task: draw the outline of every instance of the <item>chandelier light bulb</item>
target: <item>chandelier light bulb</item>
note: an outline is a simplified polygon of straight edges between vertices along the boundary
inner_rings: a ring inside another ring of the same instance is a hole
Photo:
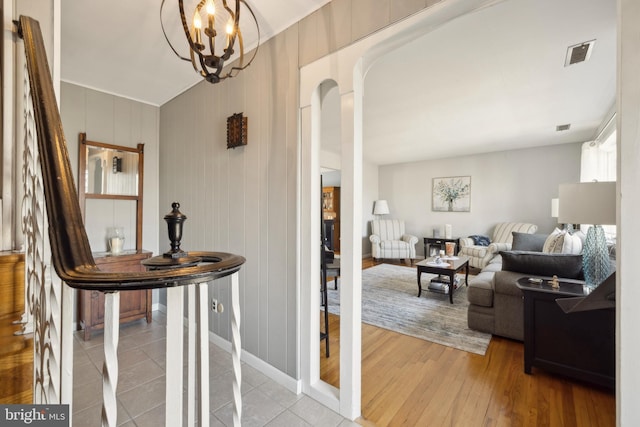
[[[207,0],[206,7],[207,14],[212,17],[215,13],[215,6],[213,2],[213,0]]]
[[[201,33],[202,23],[201,18],[197,10],[194,14],[193,22],[195,38],[195,44],[199,47],[200,44],[201,46]]]
[[[234,31],[234,22],[232,18],[229,18],[229,19],[226,26],[226,32],[229,36],[233,35]]]
[[[194,14],[193,23],[194,28],[197,30],[201,30],[202,26],[202,21],[199,13],[197,10]]]

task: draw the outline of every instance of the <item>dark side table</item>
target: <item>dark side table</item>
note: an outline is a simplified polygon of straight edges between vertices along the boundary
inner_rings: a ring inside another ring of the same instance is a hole
[[[552,289],[547,279],[539,283],[533,283],[527,277],[517,280],[517,286],[522,290],[524,297],[524,372],[530,375],[534,366],[548,371],[610,388],[615,388],[615,309],[602,309],[566,314],[556,302],[556,299],[586,296],[582,284],[560,281],[560,289]]]
[[[439,275],[443,275],[449,277],[449,295],[450,303],[453,304],[453,294],[456,289],[455,280],[455,275],[459,272],[465,269],[465,286],[468,286],[469,264],[469,257],[461,256],[454,259],[444,259],[445,262],[441,265],[435,264],[435,258],[428,258],[417,263],[416,262],[418,293],[418,297],[420,297],[423,289],[421,282],[421,277],[422,273],[429,273]]]
[[[431,246],[437,246],[440,250],[445,250],[445,243],[450,242],[456,244],[454,255],[458,253],[460,247],[459,242],[459,238],[439,238],[423,237],[423,242],[425,259],[431,257],[430,250]]]

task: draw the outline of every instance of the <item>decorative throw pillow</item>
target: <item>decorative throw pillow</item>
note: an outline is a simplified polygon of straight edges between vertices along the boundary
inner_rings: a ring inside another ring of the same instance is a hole
[[[516,232],[512,232],[513,240],[512,246],[512,250],[527,251],[533,251],[542,252],[547,236],[543,234],[536,234]]]
[[[474,244],[474,245],[481,246],[489,246],[490,242],[490,241],[489,237],[480,235],[472,235],[468,237],[473,240]]]
[[[564,238],[567,232],[562,231],[557,228],[555,228],[553,232],[547,237],[543,246],[542,252],[547,253],[562,253]]]
[[[582,255],[521,251],[501,251],[502,261],[502,270],[512,271],[540,276],[545,276],[550,277],[556,274],[559,278],[574,279],[583,279],[582,260]]]
[[[580,254],[583,248],[582,239],[578,235],[567,233],[565,233],[562,248],[562,253],[569,254]]]

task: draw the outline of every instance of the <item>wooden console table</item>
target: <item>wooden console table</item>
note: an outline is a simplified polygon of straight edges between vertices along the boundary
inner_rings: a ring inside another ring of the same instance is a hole
[[[89,291],[79,290],[79,319],[84,330],[84,340],[89,340],[93,329],[104,329],[104,293],[99,291]],[[132,290],[130,291],[120,291],[120,324],[144,318],[150,323],[152,319],[152,290]],[[151,257],[152,253],[144,250],[140,251],[123,251],[121,255],[113,256],[106,252],[94,253],[94,259],[97,265],[101,270],[111,272],[139,272],[146,271],[141,261]]]
[[[518,280],[517,285],[524,293],[524,372],[531,375],[533,366],[576,379],[611,388],[615,388],[615,309],[602,309],[566,314],[556,302],[557,299],[583,296],[587,295],[581,284],[560,281],[560,289],[553,289],[545,280],[541,283],[531,283],[527,277]]]

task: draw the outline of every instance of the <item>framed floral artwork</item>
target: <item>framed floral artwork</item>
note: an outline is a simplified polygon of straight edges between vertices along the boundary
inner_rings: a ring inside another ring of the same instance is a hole
[[[471,176],[457,176],[455,177],[445,177],[433,178],[432,195],[432,210],[440,212],[470,212]]]

